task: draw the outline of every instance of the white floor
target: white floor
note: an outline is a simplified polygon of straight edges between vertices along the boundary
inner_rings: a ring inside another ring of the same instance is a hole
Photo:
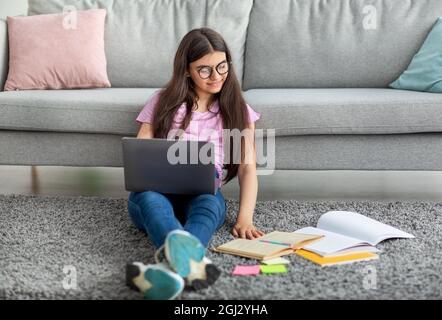
[[[273,175],[265,176],[258,176],[259,184],[258,200],[292,199],[313,201],[330,200],[365,200],[388,201],[394,200],[407,201],[442,201],[442,171],[342,171],[338,170],[328,171],[307,171],[277,170]],[[0,166],[0,194],[33,194],[37,195],[96,196],[124,198],[128,195],[124,188],[124,178],[122,168],[89,168],[67,167],[36,167],[16,166]],[[235,179],[222,188],[225,198],[238,199],[239,193],[238,181]]]

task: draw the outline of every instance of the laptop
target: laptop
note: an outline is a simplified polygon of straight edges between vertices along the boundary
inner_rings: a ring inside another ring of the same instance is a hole
[[[173,140],[156,138],[148,139],[142,139],[127,137],[123,137],[122,141],[125,187],[127,191],[139,192],[151,190],[163,193],[174,194],[186,194],[190,195],[205,194],[216,194],[215,168],[214,161],[214,144],[211,142],[192,140]]]

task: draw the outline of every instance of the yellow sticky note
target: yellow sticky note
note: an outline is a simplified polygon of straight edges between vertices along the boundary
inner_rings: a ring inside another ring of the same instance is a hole
[[[262,273],[265,274],[282,273],[286,273],[287,271],[287,269],[285,265],[261,265],[260,268]]]

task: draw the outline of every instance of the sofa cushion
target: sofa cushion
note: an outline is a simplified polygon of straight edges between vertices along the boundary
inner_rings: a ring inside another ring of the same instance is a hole
[[[65,16],[61,14],[49,14],[25,17],[8,17],[9,61],[9,71],[4,90],[57,89],[87,88],[110,87],[106,69],[106,59],[104,45],[104,32],[106,11],[100,8],[76,12],[78,22],[70,27],[64,24]]]
[[[6,20],[2,19],[0,19],[0,91],[2,91],[4,87],[4,83],[5,83],[8,71],[8,44],[7,25]]]
[[[442,18],[439,18],[420,49],[418,53],[416,53],[407,69],[400,76],[400,77],[390,84],[390,87],[397,89],[423,91],[438,93],[442,93],[442,22]]]
[[[395,0],[377,0],[373,1],[359,0],[261,0],[254,2],[251,14],[247,37],[245,67],[243,89],[262,88],[322,88],[349,87],[386,87],[406,69],[414,55],[419,49],[438,17],[442,15],[442,0],[428,0],[424,1],[412,0],[401,1]]]
[[[323,134],[379,134],[429,132],[442,132],[442,95],[438,94],[403,90],[362,88],[344,89],[254,89],[244,93],[246,101],[252,108],[261,114],[261,118],[256,124],[256,128],[275,128],[277,136],[292,135]],[[32,131],[57,131],[99,133],[133,135],[138,132],[139,127],[135,119],[151,95],[158,89],[124,88],[101,88],[96,89],[44,91],[39,90],[0,92],[0,129]]]
[[[64,90],[29,90],[0,92],[0,129],[35,131],[55,131],[123,134],[135,134],[139,128],[135,120],[138,114],[148,99],[156,89],[128,88],[94,88],[96,89]]]
[[[207,26],[221,33],[231,50],[233,60],[240,82],[242,81],[243,67],[246,33],[253,0],[166,0],[162,1],[151,0],[29,0],[28,15],[64,12],[71,9],[82,10],[93,8],[103,8],[107,9],[105,40],[109,79],[113,87],[163,87],[172,75],[174,55],[183,36],[192,29]]]
[[[256,128],[275,128],[277,136],[290,135],[327,134],[378,134],[401,133],[442,132],[442,94],[379,88],[334,88],[326,89],[312,88],[310,89],[255,89],[245,92],[244,96],[249,105],[261,114],[261,118],[257,123]]]

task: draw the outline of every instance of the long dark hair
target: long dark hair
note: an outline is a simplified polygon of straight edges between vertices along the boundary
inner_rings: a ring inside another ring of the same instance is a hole
[[[190,123],[193,105],[196,101],[197,96],[192,78],[186,76],[189,64],[201,58],[205,55],[215,51],[224,52],[229,63],[229,71],[220,91],[214,95],[213,99],[218,99],[220,112],[223,124],[223,129],[237,129],[241,131],[246,128],[248,120],[247,106],[242,94],[238,80],[232,64],[231,65],[232,57],[229,48],[221,35],[217,32],[209,28],[200,28],[192,30],[185,35],[180,43],[175,56],[174,63],[173,76],[159,94],[159,99],[155,108],[153,126],[155,138],[167,138],[168,133],[171,128],[175,113],[180,106],[185,102],[187,110],[181,125],[180,129],[185,130]],[[230,137],[230,158],[228,162],[224,164],[223,169],[227,169],[227,175],[223,180],[225,184],[237,175],[239,166],[238,161],[233,161],[234,152],[233,148],[238,148],[239,145],[243,146],[243,137],[240,144],[232,142],[232,137]],[[244,159],[244,148],[241,146],[241,159]]]

